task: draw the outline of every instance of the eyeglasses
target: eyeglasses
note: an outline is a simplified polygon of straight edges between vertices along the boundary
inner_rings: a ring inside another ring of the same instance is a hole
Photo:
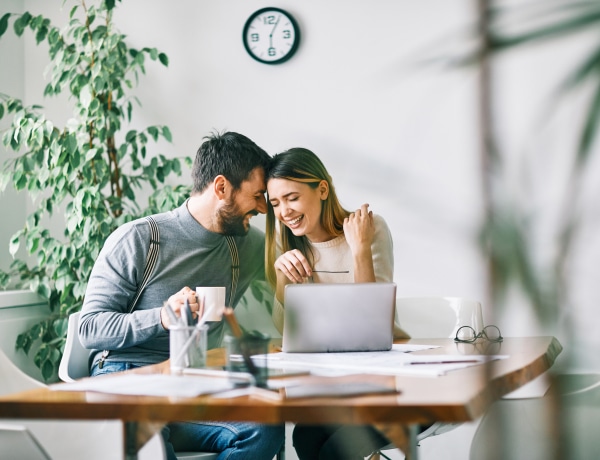
[[[456,334],[454,341],[460,343],[472,343],[476,342],[480,338],[487,340],[491,342],[502,342],[503,338],[500,331],[498,327],[494,325],[489,325],[484,327],[482,331],[478,333],[470,326],[463,326],[459,328]]]

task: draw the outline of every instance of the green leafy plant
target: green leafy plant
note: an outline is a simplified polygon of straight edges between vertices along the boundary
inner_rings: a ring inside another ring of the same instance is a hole
[[[148,142],[161,140],[172,141],[168,126],[151,126],[141,130],[131,129],[126,132],[126,125],[131,121],[134,99],[128,92],[136,85],[148,59],[168,66],[168,57],[154,48],[135,49],[127,46],[125,36],[113,27],[112,16],[116,0],[92,1],[89,5],[83,0],[76,3],[70,11],[68,25],[61,29],[52,25],[49,19],[26,12],[22,14],[5,14],[0,20],[0,37],[6,32],[12,19],[15,35],[20,36],[30,30],[38,43],[47,43],[51,64],[50,80],[45,87],[44,97],[67,93],[73,105],[73,116],[63,127],[59,127],[45,116],[40,105],[25,106],[21,100],[0,93],[0,118],[12,115],[12,122],[1,138],[5,146],[16,153],[4,161],[0,176],[0,191],[12,183],[15,190],[25,190],[34,202],[34,210],[27,218],[24,227],[12,237],[9,250],[13,257],[22,245],[30,256],[28,261],[15,259],[7,272],[0,272],[0,286],[27,287],[48,300],[52,313],[50,317],[19,336],[16,347],[29,354],[33,344],[40,343],[33,359],[47,381],[54,378],[62,355],[68,315],[81,308],[89,276],[95,260],[106,238],[117,226],[140,216],[173,208],[183,202],[189,194],[189,187],[164,185],[170,175],[181,175],[182,162],[191,166],[190,158],[168,158],[161,154],[149,154]],[[64,212],[64,231],[62,235],[52,235],[46,224],[60,212]],[[148,207],[140,207],[139,191],[149,193]]]

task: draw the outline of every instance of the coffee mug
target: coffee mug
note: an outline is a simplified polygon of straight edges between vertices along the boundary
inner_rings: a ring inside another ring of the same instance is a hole
[[[226,288],[224,287],[196,287],[196,294],[199,304],[204,300],[204,310],[203,317],[205,321],[221,321],[223,312],[225,306]]]

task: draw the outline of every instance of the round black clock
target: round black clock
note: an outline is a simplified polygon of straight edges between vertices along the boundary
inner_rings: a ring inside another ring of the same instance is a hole
[[[300,39],[300,31],[296,21],[289,13],[281,9],[273,7],[267,7],[254,12],[246,22],[243,31],[243,41],[245,48],[252,58],[266,64],[279,64],[288,60],[297,50]]]

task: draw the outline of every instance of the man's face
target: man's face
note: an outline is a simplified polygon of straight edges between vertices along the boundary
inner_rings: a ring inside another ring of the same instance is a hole
[[[247,180],[242,182],[239,189],[234,192],[218,211],[218,215],[221,232],[226,235],[235,236],[242,236],[248,233],[250,226],[249,222],[252,217],[260,213],[265,214],[267,209],[265,195],[266,189],[264,173],[263,169],[259,167],[254,169]]]

